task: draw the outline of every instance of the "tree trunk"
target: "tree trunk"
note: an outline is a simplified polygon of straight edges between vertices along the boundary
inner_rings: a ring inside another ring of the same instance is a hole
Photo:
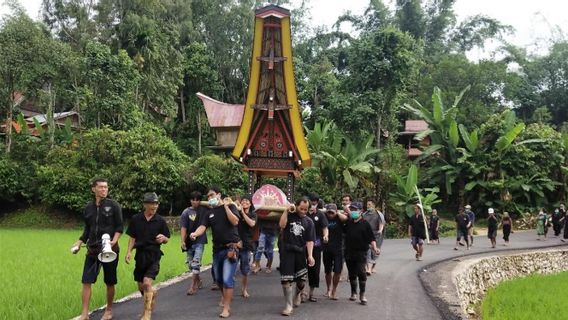
[[[201,157],[202,151],[202,145],[201,147],[202,141],[202,136],[201,117],[201,112],[199,108],[198,107],[197,113],[197,117],[198,135],[198,153]]]
[[[381,129],[382,115],[379,113],[377,116],[377,120],[376,137],[376,143],[377,149],[380,149],[381,147]]]
[[[185,123],[186,121],[186,112],[185,108],[184,99],[183,88],[181,88],[180,91],[180,104],[182,116],[182,123]]]

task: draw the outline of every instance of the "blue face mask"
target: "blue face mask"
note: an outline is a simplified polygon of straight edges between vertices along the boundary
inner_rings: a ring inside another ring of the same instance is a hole
[[[213,207],[216,207],[219,203],[219,199],[215,198],[212,198],[208,200],[209,205]]]
[[[351,211],[350,214],[351,214],[351,218],[355,220],[359,218],[360,216],[360,212],[356,211]]]

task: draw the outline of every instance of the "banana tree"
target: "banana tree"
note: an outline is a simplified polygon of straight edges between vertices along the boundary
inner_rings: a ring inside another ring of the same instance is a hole
[[[397,176],[396,189],[388,196],[393,200],[399,214],[399,220],[402,222],[414,214],[413,207],[420,198],[424,211],[431,211],[433,205],[442,202],[438,197],[439,187],[419,189],[417,185],[418,183],[418,168],[413,163],[408,170],[408,173],[404,176]]]
[[[462,186],[461,178],[462,167],[458,162],[459,156],[458,147],[460,140],[458,125],[456,121],[456,116],[458,109],[458,105],[466,91],[470,90],[468,85],[455,99],[453,105],[446,109],[443,103],[440,89],[435,86],[432,96],[432,110],[423,106],[417,101],[413,99],[413,105],[405,104],[403,108],[412,113],[419,118],[427,122],[429,128],[415,136],[415,140],[421,140],[428,136],[431,141],[431,145],[424,149],[422,154],[418,159],[419,161],[425,159],[432,159],[434,163],[430,168],[428,175],[441,182],[444,186],[447,197],[452,194],[456,180],[458,180]]]

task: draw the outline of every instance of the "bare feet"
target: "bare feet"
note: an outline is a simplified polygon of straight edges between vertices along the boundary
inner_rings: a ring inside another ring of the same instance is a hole
[[[250,296],[247,290],[246,289],[242,291],[242,294],[243,298],[249,298]]]
[[[230,317],[230,313],[229,310],[225,310],[225,308],[219,315],[220,318],[226,318]]]

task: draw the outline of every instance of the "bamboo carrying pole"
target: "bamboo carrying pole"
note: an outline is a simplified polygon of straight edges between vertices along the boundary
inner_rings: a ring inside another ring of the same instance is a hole
[[[266,215],[258,216],[259,219],[266,220],[278,220],[285,210],[290,208],[292,206],[260,206],[255,208],[256,211],[265,211],[269,213]],[[200,201],[200,205],[207,207],[209,207],[209,205],[208,201]],[[233,200],[230,202],[234,204]]]

